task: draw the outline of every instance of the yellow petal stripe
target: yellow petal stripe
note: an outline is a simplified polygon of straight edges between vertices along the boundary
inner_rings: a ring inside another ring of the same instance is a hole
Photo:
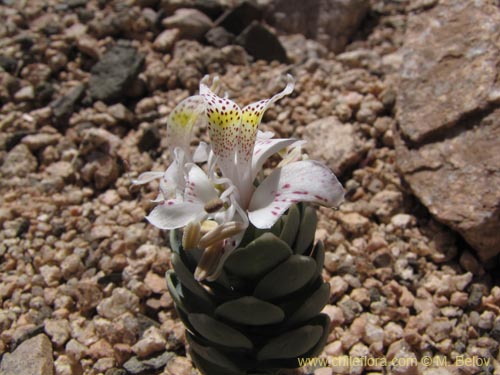
[[[209,91],[201,95],[205,98],[206,104],[206,113],[208,121],[208,126],[209,134],[214,154],[223,158],[231,157],[235,150],[241,121],[241,111],[237,104],[228,99],[221,98]]]
[[[191,137],[191,133],[194,125],[198,120],[203,121],[204,117],[199,115],[204,112],[203,111],[205,107],[205,103],[202,96],[192,96],[185,99],[178,104],[170,114],[167,120],[167,134],[169,146],[173,149],[176,147],[187,148],[189,145]]]

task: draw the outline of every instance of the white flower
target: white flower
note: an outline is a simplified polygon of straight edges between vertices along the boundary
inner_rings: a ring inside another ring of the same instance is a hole
[[[200,86],[200,93],[206,103],[206,114],[212,150],[218,158],[217,162],[224,177],[230,179],[238,191],[238,204],[248,212],[249,221],[256,227],[263,229],[271,227],[293,203],[306,202],[332,207],[338,205],[343,199],[344,191],[334,174],[323,163],[312,161],[299,161],[284,163],[283,167],[277,169],[256,188],[253,183],[264,162],[274,153],[297,142],[293,139],[275,139],[269,137],[269,133],[258,136],[257,128],[264,113],[270,105],[293,91],[293,78],[288,74],[286,88],[271,98],[252,103],[242,109],[229,99],[219,97],[206,86],[203,80]],[[291,158],[298,158],[292,153]]]
[[[161,229],[171,230],[188,226],[188,242],[196,241],[199,248],[206,248],[194,276],[199,279],[215,280],[219,275],[225,260],[239,244],[250,221],[256,228],[270,228],[293,203],[306,202],[332,207],[338,205],[343,198],[344,191],[334,174],[323,163],[303,159],[300,148],[304,141],[286,138],[274,138],[271,132],[264,133],[257,130],[264,113],[270,105],[293,91],[294,84],[292,76],[288,75],[285,89],[271,98],[252,103],[242,109],[231,100],[217,96],[213,91],[218,82],[215,78],[211,89],[206,85],[207,77],[200,82],[200,94],[183,100],[170,114],[167,121],[168,142],[173,154],[173,161],[165,172],[148,172],[141,174],[135,183],[142,184],[160,178],[160,193],[157,199],[158,204],[147,217],[149,222]],[[193,127],[198,123],[208,125],[211,146],[201,143],[192,155],[189,146]],[[255,187],[255,182],[266,160],[272,155],[283,150],[289,150],[284,159],[275,170]],[[198,231],[208,222],[216,224],[203,237]],[[208,161],[207,172],[195,164]]]

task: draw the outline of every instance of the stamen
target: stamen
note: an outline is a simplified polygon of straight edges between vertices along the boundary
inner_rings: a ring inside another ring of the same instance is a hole
[[[201,237],[201,226],[199,222],[192,221],[187,224],[184,228],[182,240],[182,247],[186,250],[197,248],[199,242]]]
[[[199,248],[206,248],[212,245],[217,242],[222,241],[223,239],[231,237],[239,233],[247,227],[244,223],[239,222],[231,221],[218,226],[214,229],[209,232],[202,237],[199,242]]]
[[[203,280],[214,271],[217,266],[220,259],[223,254],[222,250],[223,248],[223,241],[219,241],[206,248],[202,255],[197,267],[195,270],[194,276],[197,281],[201,281]]]
[[[214,213],[220,210],[220,209],[224,207],[224,203],[221,199],[217,198],[215,198],[211,200],[204,205],[204,210],[208,213]]]

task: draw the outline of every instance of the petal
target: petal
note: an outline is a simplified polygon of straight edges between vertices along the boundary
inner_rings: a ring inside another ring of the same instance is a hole
[[[287,209],[294,203],[303,201],[330,207],[337,206],[342,200],[344,196],[344,190],[333,173],[323,164],[319,162],[310,160],[291,163],[274,171],[259,185],[254,193],[249,206],[249,220],[258,228],[270,228]]]
[[[142,185],[148,183],[152,181],[160,178],[163,177],[163,176],[165,172],[155,171],[149,171],[143,173],[139,175],[137,179],[132,180],[132,184],[138,185]]]
[[[193,161],[196,163],[202,163],[207,161],[209,156],[210,148],[208,144],[204,142],[200,142],[198,146],[197,146],[193,155]]]
[[[186,187],[184,196],[184,200],[189,203],[198,203],[203,205],[208,202],[214,199],[218,198],[217,191],[212,183],[204,171],[200,167],[195,164],[188,164],[188,174],[186,183]]]
[[[251,104],[242,109],[242,117],[238,142],[239,147],[238,150],[238,160],[246,161],[250,159],[252,155],[252,151],[255,141],[257,132],[257,128],[261,121],[263,115],[270,105],[292,92],[294,88],[294,80],[291,75],[287,75],[287,84],[284,90],[269,99],[265,99]]]
[[[157,206],[156,206],[146,218],[151,224],[161,229],[170,230],[182,227],[193,221],[201,221],[206,214],[203,208],[203,204],[195,203],[183,202],[179,200],[173,199],[172,200],[168,200]]]
[[[241,119],[241,110],[236,103],[228,99],[219,97],[214,93],[202,82],[200,85],[200,95],[204,98],[206,107],[205,111],[208,122],[208,130],[214,154],[222,158],[230,158],[234,153],[237,137],[239,131]]]
[[[290,138],[274,139],[267,139],[257,138],[253,151],[252,164],[252,181],[259,172],[266,160],[271,156],[281,150],[299,141],[295,139]]]
[[[271,131],[262,131],[258,130],[257,133],[257,139],[269,139],[274,137],[275,133]]]
[[[174,151],[174,160],[169,166],[165,172],[162,180],[160,183],[160,190],[163,195],[166,199],[172,198],[182,194],[185,186],[184,171],[182,167],[184,163],[184,151],[177,147]]]
[[[190,143],[193,126],[198,122],[205,121],[204,116],[200,116],[205,109],[205,102],[201,95],[189,97],[180,102],[169,115],[167,121],[167,138],[170,148],[174,150],[177,146],[187,151]]]

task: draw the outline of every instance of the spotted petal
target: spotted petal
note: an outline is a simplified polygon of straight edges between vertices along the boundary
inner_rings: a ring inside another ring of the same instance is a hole
[[[200,221],[206,214],[203,207],[203,204],[197,203],[182,202],[182,200],[172,199],[163,202],[154,208],[146,218],[152,225],[164,230],[170,230],[183,227],[192,221]]]
[[[205,109],[205,102],[202,96],[198,95],[196,96],[190,96],[179,103],[169,115],[167,121],[167,139],[169,144],[169,148],[173,150],[177,147],[181,148],[189,155],[188,149],[191,139],[192,130],[195,124],[202,121],[205,121],[204,116],[200,116]]]
[[[294,88],[294,80],[291,75],[287,75],[287,85],[282,91],[271,98],[262,100],[248,105],[242,109],[242,117],[238,142],[238,161],[241,162],[250,160],[255,141],[256,140],[257,128],[261,121],[264,113],[270,105],[292,92]]]
[[[229,158],[234,152],[241,121],[241,110],[237,104],[226,98],[222,98],[213,93],[204,83],[200,83],[200,95],[204,98],[206,107],[205,111],[208,122],[208,128],[214,154],[222,158]]]
[[[303,201],[330,207],[337,206],[343,199],[344,191],[341,185],[333,173],[322,163],[310,160],[289,163],[282,168],[273,171],[258,187],[253,194],[248,210],[250,221],[258,228],[270,228],[291,205]]]
[[[252,164],[251,168],[252,172],[252,181],[260,170],[267,159],[274,154],[283,149],[299,141],[295,139],[289,138],[276,139],[272,138],[262,138],[258,137],[255,143],[254,150],[253,148]]]
[[[212,183],[204,171],[200,167],[195,164],[190,163],[187,167],[188,168],[188,172],[185,191],[184,200],[189,203],[199,203],[203,205],[208,202],[218,197],[217,191]]]

